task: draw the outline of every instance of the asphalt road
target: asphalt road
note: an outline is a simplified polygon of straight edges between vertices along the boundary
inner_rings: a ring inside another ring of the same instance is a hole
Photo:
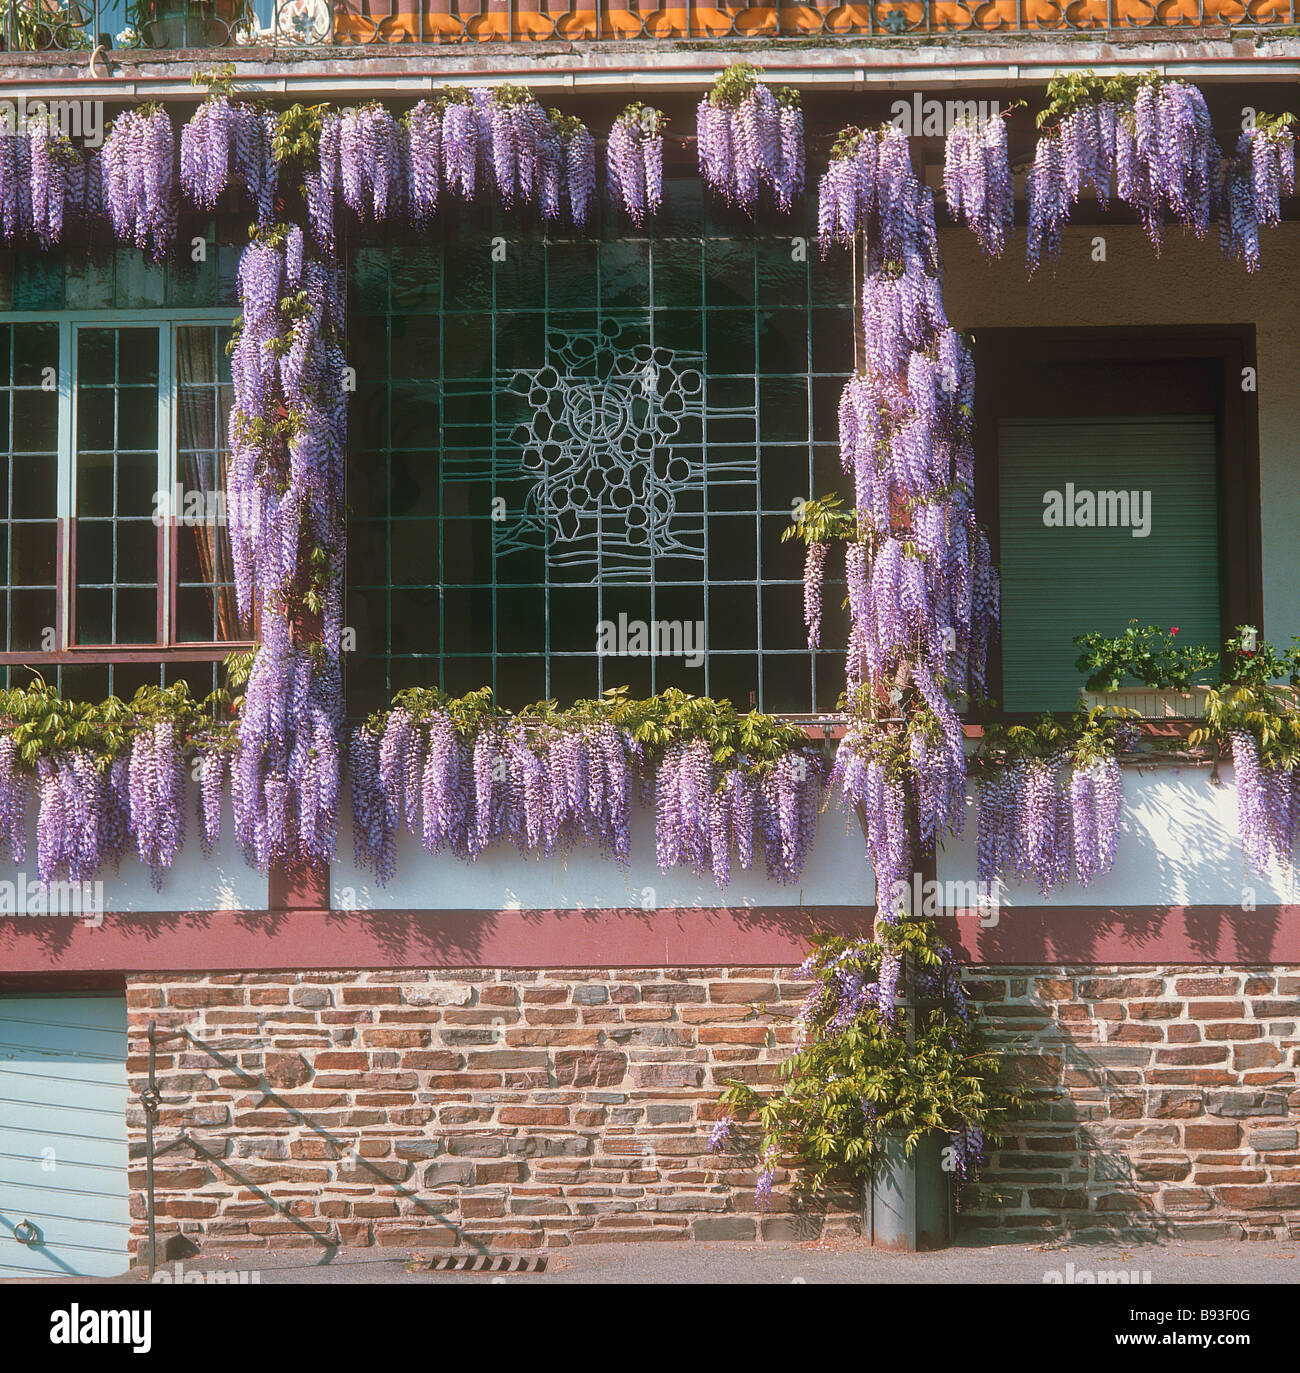
[[[393,1253],[371,1249],[336,1250],[331,1254],[310,1250],[283,1251],[272,1254],[209,1250],[179,1265],[167,1263],[158,1277],[163,1280],[232,1281],[218,1276],[233,1273],[262,1284],[590,1284],[689,1285],[741,1283],[774,1284],[1078,1284],[1143,1285],[1216,1283],[1293,1285],[1300,1281],[1300,1242],[1256,1241],[1203,1241],[1129,1244],[964,1244],[947,1250],[915,1255],[890,1255],[851,1241],[840,1244],[771,1242],[763,1244],[653,1243],[573,1246],[548,1252],[544,1271],[452,1271],[428,1266],[435,1257],[430,1251]],[[106,1279],[53,1279],[61,1284],[146,1282],[142,1272]]]

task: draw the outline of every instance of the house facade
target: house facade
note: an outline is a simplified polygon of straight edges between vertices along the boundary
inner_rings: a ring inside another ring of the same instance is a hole
[[[1300,391],[1300,233],[1290,211],[1262,233],[1258,272],[1172,225],[1158,254],[1131,212],[1080,202],[1054,264],[1026,273],[1023,184],[1048,81],[1058,74],[1161,75],[1200,89],[1225,152],[1253,114],[1293,111],[1300,56],[1292,6],[1185,5],[1152,22],[1141,5],[610,6],[295,2],[249,20],[219,4],[145,18],[147,47],[120,46],[126,15],[17,6],[0,59],[0,102],[69,102],[91,126],[159,101],[179,132],[206,94],[190,78],[231,62],[236,95],[269,107],[380,104],[397,115],[444,89],[522,85],[603,139],[632,100],[665,112],[663,209],[642,226],[600,205],[586,230],[546,227],[509,205],[449,210],[422,227],[339,218],[337,260],[346,273],[347,452],[341,666],[345,732],[409,688],[492,689],[504,707],[679,689],[792,721],[830,756],[844,732],[845,581],[828,573],[820,648],[807,648],[801,550],[781,537],[802,502],[843,488],[838,404],[861,353],[859,253],[818,250],[817,186],[840,128],[891,123],[908,137],[916,176],[938,191],[953,120],[1005,117],[1017,190],[1015,240],[991,261],[965,225],[939,213],[943,300],[953,326],[974,336],[976,506],[1002,577],[1001,637],[990,662],[990,708],[965,717],[972,751],[989,723],[1071,710],[1082,684],[1074,636],[1154,623],[1215,648],[1242,624],[1279,646],[1300,634]],[[38,807],[28,807],[26,859],[0,865],[0,1272],[116,1272],[154,1243],[247,1247],[539,1250],[575,1242],[802,1239],[861,1233],[857,1197],[803,1198],[782,1170],[767,1206],[754,1200],[755,1161],[708,1148],[726,1082],[775,1087],[807,986],[796,975],[815,932],[869,932],[878,901],[859,817],[827,793],[798,879],[659,866],[653,806],[633,807],[626,862],[588,846],[546,856],[494,843],[469,862],[399,830],[390,880],[353,855],[351,773],[344,767],[338,841],[329,863],[250,865],[234,831],[231,795],[210,853],[197,841],[203,779],[185,774],[189,840],[160,875],[130,852],[93,883],[83,906],[37,880]],[[982,900],[973,783],[966,828],[918,866],[971,996],[1037,1108],[1011,1129],[963,1200],[962,1225],[1003,1235],[1296,1236],[1300,1230],[1300,922],[1289,864],[1258,872],[1242,853],[1232,758],[1187,739],[1195,722],[1146,720],[1144,748],[1122,758],[1123,807],[1113,865],[1086,884],[1009,881]],[[210,211],[183,205],[173,251],[160,262],[107,234],[48,247],[17,234],[0,251],[0,386],[9,427],[3,665],[10,688],[40,677],[70,699],[95,700],[185,680],[200,697],[262,636],[240,613],[224,505],[246,207],[228,197]],[[722,71],[744,61],[803,96],[807,184],[789,212],[741,213],[706,191],[696,164],[696,105]],[[1102,490],[1129,497],[1109,521],[1048,523],[1043,510]]]

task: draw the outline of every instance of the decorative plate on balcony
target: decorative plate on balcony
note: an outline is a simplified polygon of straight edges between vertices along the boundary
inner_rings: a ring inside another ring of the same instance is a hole
[[[303,44],[319,44],[328,42],[332,34],[332,8],[327,0],[288,0],[277,7],[275,40]]]

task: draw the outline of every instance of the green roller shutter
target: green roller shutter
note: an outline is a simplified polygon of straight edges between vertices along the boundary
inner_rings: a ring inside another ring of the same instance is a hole
[[[1072,709],[1083,681],[1075,666],[1074,636],[1093,630],[1118,635],[1132,618],[1164,627],[1178,625],[1182,642],[1220,646],[1220,605],[1216,421],[1211,417],[1003,420],[999,426],[1003,668],[1003,708],[1011,712]],[[1075,491],[1149,491],[1149,534],[1138,538],[1130,527],[1051,527],[1044,522],[1046,492],[1065,492],[1072,482]]]

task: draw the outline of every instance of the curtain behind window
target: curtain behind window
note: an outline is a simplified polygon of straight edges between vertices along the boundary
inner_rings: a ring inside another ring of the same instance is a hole
[[[223,368],[223,344],[230,331],[207,325],[179,328],[176,333],[178,419],[177,424],[178,480],[183,501],[180,509],[178,590],[177,595],[177,634],[182,641],[237,639],[239,634],[224,496],[226,485],[228,423],[234,395]],[[201,495],[203,513],[217,518],[202,521],[184,518]]]

